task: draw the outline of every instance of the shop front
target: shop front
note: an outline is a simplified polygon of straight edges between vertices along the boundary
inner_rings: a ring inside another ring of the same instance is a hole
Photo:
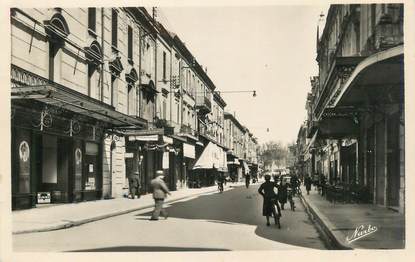
[[[12,88],[11,92],[12,102],[11,132],[12,136],[11,146],[12,164],[12,209],[32,208],[38,204],[65,203],[101,199],[103,195],[103,144],[109,129],[114,130],[117,126],[132,125],[143,126],[145,123],[117,112],[110,106],[63,86],[14,66],[12,66]]]

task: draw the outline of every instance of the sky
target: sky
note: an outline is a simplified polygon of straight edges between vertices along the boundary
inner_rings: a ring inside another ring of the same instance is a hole
[[[257,96],[253,97],[251,93],[222,93],[223,97],[227,103],[225,110],[236,114],[237,119],[250,130],[258,139],[260,143],[271,141],[280,141],[284,143],[295,142],[300,126],[306,118],[305,102],[307,94],[310,90],[310,77],[318,74],[318,69],[316,61],[316,38],[317,26],[321,12],[327,14],[328,6],[319,6],[272,6],[190,7],[159,7],[157,18],[170,30],[175,31],[203,67],[207,67],[208,74],[214,83],[218,91],[231,91],[256,90]]]

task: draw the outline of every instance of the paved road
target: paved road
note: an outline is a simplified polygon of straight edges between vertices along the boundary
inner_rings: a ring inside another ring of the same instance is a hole
[[[170,217],[166,220],[148,221],[151,209],[143,210],[99,221],[68,229],[41,233],[22,234],[13,236],[14,251],[90,251],[94,252],[107,251],[115,252],[142,251],[217,251],[240,250],[272,250],[308,248],[325,249],[324,244],[305,212],[300,201],[296,199],[297,211],[284,210],[281,220],[282,229],[278,229],[275,225],[267,227],[262,212],[262,197],[257,193],[258,185],[251,185],[248,189],[241,187],[226,191],[222,194],[212,193],[179,201],[167,206]]]

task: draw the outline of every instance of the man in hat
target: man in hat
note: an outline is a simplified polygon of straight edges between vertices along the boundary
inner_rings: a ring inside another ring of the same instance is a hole
[[[134,199],[137,194],[138,199],[139,197],[140,199],[140,194],[139,190],[140,184],[140,179],[139,172],[137,171],[132,171],[128,179],[129,181],[129,187],[130,195],[131,199]]]
[[[154,178],[151,182],[151,186],[153,190],[153,198],[155,202],[155,207],[152,216],[150,220],[158,220],[160,214],[161,212],[165,219],[167,219],[168,215],[166,210],[163,207],[164,199],[168,196],[166,195],[170,195],[168,188],[163,179],[164,175],[162,170],[157,170],[156,173],[156,178]]]

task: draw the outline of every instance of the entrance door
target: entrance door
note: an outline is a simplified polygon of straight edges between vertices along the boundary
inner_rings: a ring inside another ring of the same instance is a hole
[[[98,157],[99,153],[99,149],[98,144],[86,142],[85,147],[85,165],[83,182],[84,196],[84,200],[93,200],[101,198],[102,190],[100,176],[99,161]]]

